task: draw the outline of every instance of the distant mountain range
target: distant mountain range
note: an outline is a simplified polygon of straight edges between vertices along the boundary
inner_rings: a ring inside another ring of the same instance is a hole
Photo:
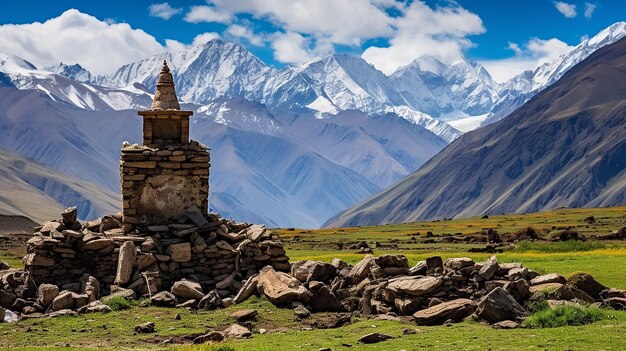
[[[324,226],[348,226],[406,222],[427,219],[474,216],[483,214],[520,213],[567,207],[600,207],[626,203],[626,38],[602,48],[564,74],[560,80],[536,95],[527,103],[502,120],[463,135],[406,179],[330,219]]]
[[[277,69],[267,65],[238,44],[217,40],[175,53],[165,53],[122,66],[111,74],[96,76],[77,64],[62,64],[40,69],[23,59],[9,54],[0,54],[0,86],[12,93],[15,89],[33,91],[16,99],[0,99],[0,148],[16,157],[25,157],[113,192],[120,191],[117,163],[121,141],[140,142],[140,125],[134,111],[149,107],[161,61],[167,59],[174,75],[179,97],[195,114],[191,136],[213,148],[210,207],[231,217],[276,226],[317,227],[334,214],[401,180],[462,134],[454,125],[468,125],[458,121],[473,117],[472,127],[495,121],[525,102],[595,50],[626,35],[626,23],[619,22],[584,42],[559,60],[522,74],[503,84],[496,83],[479,63],[462,60],[449,66],[433,57],[423,56],[388,77],[360,58],[347,55],[330,55],[302,65]],[[90,216],[102,214],[95,206],[85,210]]]

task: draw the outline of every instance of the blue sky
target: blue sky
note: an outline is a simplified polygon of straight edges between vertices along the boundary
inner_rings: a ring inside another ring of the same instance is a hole
[[[379,0],[246,0],[124,1],[50,0],[44,1],[5,1],[0,17],[0,51],[24,57],[37,65],[49,65],[52,61],[77,62],[98,73],[108,72],[121,63],[128,62],[165,50],[177,50],[216,37],[239,42],[267,63],[276,66],[301,63],[329,53],[344,52],[361,56],[387,74],[422,54],[430,54],[451,62],[461,57],[481,61],[498,81],[552,59],[613,23],[626,20],[626,6],[622,0],[508,0],[409,1]]]

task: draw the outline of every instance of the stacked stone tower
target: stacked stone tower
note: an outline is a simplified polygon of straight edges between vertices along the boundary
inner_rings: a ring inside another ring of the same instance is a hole
[[[148,226],[169,223],[185,214],[193,207],[206,214],[208,208],[210,154],[206,147],[189,139],[189,121],[192,111],[181,110],[176,94],[172,75],[165,60],[159,77],[151,109],[137,112],[143,117],[143,145],[130,145],[126,144],[122,147],[120,164],[123,205],[123,219],[125,230],[129,231],[138,225]]]

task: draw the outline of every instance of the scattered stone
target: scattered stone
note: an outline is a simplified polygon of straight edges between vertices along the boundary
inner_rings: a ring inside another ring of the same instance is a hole
[[[72,309],[74,306],[73,292],[65,290],[61,292],[53,299],[53,300],[51,304],[52,310],[58,311],[61,310],[68,309]]]
[[[68,228],[73,226],[77,221],[77,208],[75,207],[71,207],[67,208],[61,213],[62,217],[63,224]]]
[[[156,332],[155,328],[155,324],[152,322],[146,322],[136,325],[134,328],[135,332],[140,333],[154,333]]]
[[[183,299],[191,299],[200,300],[206,295],[202,292],[202,288],[199,283],[186,280],[175,282],[171,289],[171,293],[177,297]]]
[[[212,331],[208,333],[194,338],[192,342],[195,344],[201,344],[209,342],[222,342],[224,339],[224,335],[222,332],[216,331]]]
[[[258,311],[254,309],[243,309],[230,313],[230,317],[237,319],[238,322],[245,322],[251,320],[255,320],[258,315]]]
[[[439,325],[450,319],[455,321],[459,321],[472,314],[476,310],[477,306],[475,302],[469,299],[465,299],[461,298],[439,304],[416,312],[412,315],[418,325]]]
[[[151,304],[155,306],[162,307],[174,307],[176,304],[176,299],[175,295],[167,291],[162,291],[158,293],[157,293],[151,297]]]
[[[304,305],[299,304],[294,308],[294,312],[295,316],[299,319],[303,319],[307,318],[311,315],[310,311],[303,306]]]
[[[372,333],[365,335],[358,339],[359,342],[366,344],[371,344],[385,341],[394,338],[391,336],[386,334],[375,332],[376,333]]]
[[[225,336],[228,338],[243,339],[252,337],[252,333],[246,328],[238,324],[233,324],[224,331]]]
[[[520,320],[529,314],[505,289],[497,287],[484,297],[482,299],[478,304],[478,308],[476,311],[476,315],[482,319],[490,323],[494,323],[506,320]]]
[[[520,325],[518,322],[509,320],[505,320],[493,324],[492,326],[495,328],[500,329],[515,329],[520,327]]]
[[[496,258],[496,256],[492,256],[486,261],[480,269],[479,272],[479,276],[485,280],[490,280],[498,269],[499,267]]]
[[[258,278],[258,290],[266,296],[273,304],[281,306],[289,305],[294,302],[298,302],[307,303],[309,299],[309,294],[306,288],[303,287],[298,280],[282,272],[277,272],[271,266],[266,266],[261,271]]]
[[[430,293],[442,285],[443,281],[441,278],[428,276],[422,278],[406,277],[398,278],[389,283],[387,287],[391,289],[395,289],[412,296],[421,296],[426,295]]]
[[[248,278],[232,301],[234,305],[240,303],[251,297],[257,290],[258,279],[258,275],[255,275],[249,278]]]
[[[78,309],[77,313],[107,313],[112,311],[110,307],[106,305],[99,301],[93,301],[88,304]]]
[[[59,289],[56,285],[50,284],[41,284],[38,289],[38,299],[37,301],[42,307],[47,308],[54,300],[59,294]]]

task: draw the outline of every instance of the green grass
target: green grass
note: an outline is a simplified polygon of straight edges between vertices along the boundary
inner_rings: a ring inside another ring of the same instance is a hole
[[[598,308],[586,306],[559,306],[553,309],[545,308],[536,312],[524,321],[524,326],[532,328],[552,328],[568,326],[579,326],[593,323],[608,317],[607,311]]]
[[[130,309],[131,307],[139,305],[139,302],[135,300],[128,300],[121,296],[114,296],[106,301],[105,304],[109,306],[110,307],[112,311],[118,311]]]
[[[292,310],[276,308],[265,299],[255,297],[242,304],[223,310],[197,312],[180,309],[130,306],[124,301],[116,301],[116,311],[106,314],[94,314],[22,321],[16,324],[0,324],[0,350],[66,350],[70,349],[93,350],[159,350],[236,351],[317,350],[328,347],[334,350],[498,350],[626,350],[626,312],[600,310],[603,315],[598,319],[595,310],[546,312],[544,303],[529,307],[535,312],[528,323],[534,328],[502,330],[468,320],[451,326],[424,327],[392,321],[354,319],[354,324],[331,330],[304,330],[308,326],[295,320]],[[516,231],[531,226],[547,237],[550,232],[571,228],[586,236],[607,234],[626,225],[626,206],[613,208],[562,210],[534,214],[493,216],[487,219],[476,218],[371,227],[313,230],[276,230],[284,240],[290,260],[311,259],[329,262],[337,256],[354,265],[365,256],[348,249],[340,250],[338,244],[365,240],[374,250],[375,256],[390,254],[405,254],[411,265],[430,256],[468,257],[481,262],[492,254],[466,252],[470,249],[484,244],[438,242],[426,243],[426,232],[431,231],[438,240],[450,234],[459,237],[475,235],[488,228],[496,228],[500,234]],[[556,272],[567,276],[577,272],[586,272],[607,286],[626,289],[626,242],[587,241],[583,242],[521,242],[496,255],[499,262],[522,262],[525,266],[543,273]],[[216,345],[187,345],[164,344],[167,339],[179,340],[186,335],[204,333],[209,330],[223,330],[236,321],[229,314],[244,307],[258,309],[259,317],[253,328],[254,337],[250,340],[234,341]],[[361,345],[357,341],[360,336],[372,332],[380,332],[395,336],[392,340],[372,345]],[[146,321],[155,322],[157,334],[134,334],[133,326]],[[0,259],[13,267],[22,267],[19,253],[0,251]],[[417,335],[402,335],[403,328],[418,329]],[[584,217],[595,216],[596,224],[584,223]],[[376,241],[383,244],[385,248],[375,248]],[[323,318],[326,314],[314,314],[313,318]],[[258,334],[261,328],[268,330],[268,334]],[[178,312],[181,316],[180,321],[173,318]]]

